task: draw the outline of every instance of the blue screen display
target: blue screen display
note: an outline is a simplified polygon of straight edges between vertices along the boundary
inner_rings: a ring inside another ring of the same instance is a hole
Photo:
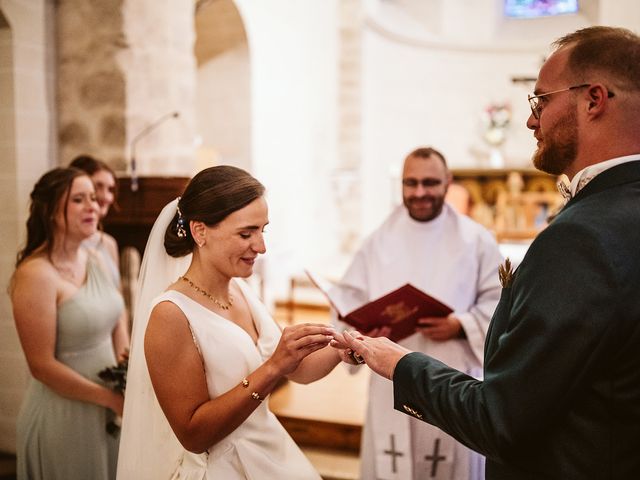
[[[575,13],[579,10],[578,0],[504,0],[504,11],[506,16],[518,18],[533,18],[549,16]]]

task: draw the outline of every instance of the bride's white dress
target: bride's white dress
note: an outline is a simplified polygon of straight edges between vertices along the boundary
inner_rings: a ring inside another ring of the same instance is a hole
[[[268,410],[268,397],[237,429],[209,449],[208,453],[198,455],[183,451],[173,478],[188,479],[222,479],[226,480],[241,479],[264,480],[268,479],[317,480],[321,478],[270,410]],[[263,305],[243,281],[237,281],[250,307],[259,335],[256,345],[245,330],[181,293],[171,290],[164,293],[155,300],[154,305],[166,301],[174,303],[186,316],[203,358],[209,395],[214,398],[239,385],[241,381],[270,357],[278,344],[281,332]],[[252,394],[250,384],[246,396]]]

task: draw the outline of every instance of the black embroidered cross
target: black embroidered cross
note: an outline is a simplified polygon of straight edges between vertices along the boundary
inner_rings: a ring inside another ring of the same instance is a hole
[[[398,452],[395,448],[395,435],[391,434],[390,437],[391,444],[391,448],[388,450],[384,450],[383,453],[391,455],[392,459],[392,472],[397,474],[397,470],[396,457],[400,457],[405,455],[399,451]]]
[[[440,442],[440,438],[436,438],[434,445],[434,450],[432,455],[427,455],[423,458],[428,461],[432,461],[431,472],[430,477],[435,477],[437,473],[438,462],[446,459],[446,457],[439,454]]]

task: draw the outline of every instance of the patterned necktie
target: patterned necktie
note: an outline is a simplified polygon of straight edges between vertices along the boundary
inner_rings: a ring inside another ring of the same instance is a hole
[[[565,204],[571,199],[572,195],[569,187],[564,181],[560,181],[558,182],[557,182],[556,186],[559,192],[563,197],[565,201]]]
[[[571,191],[569,186],[563,181],[559,181],[556,185],[559,192],[565,200],[565,204],[574,196]],[[593,175],[589,176],[585,176],[579,180],[576,190],[576,194],[586,186],[594,177]]]

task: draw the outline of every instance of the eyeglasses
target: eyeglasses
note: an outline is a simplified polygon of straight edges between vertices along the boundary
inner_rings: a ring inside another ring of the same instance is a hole
[[[412,178],[403,178],[402,183],[405,187],[414,188],[418,187],[420,185],[425,188],[432,187],[442,184],[442,180],[435,178],[424,178],[420,179]]]
[[[540,119],[540,115],[543,109],[541,102],[541,100],[553,94],[564,92],[586,87],[590,87],[592,85],[590,83],[582,84],[561,89],[537,95],[528,95],[528,99],[533,116],[537,119]],[[607,97],[609,98],[615,97],[612,91],[608,91]]]

